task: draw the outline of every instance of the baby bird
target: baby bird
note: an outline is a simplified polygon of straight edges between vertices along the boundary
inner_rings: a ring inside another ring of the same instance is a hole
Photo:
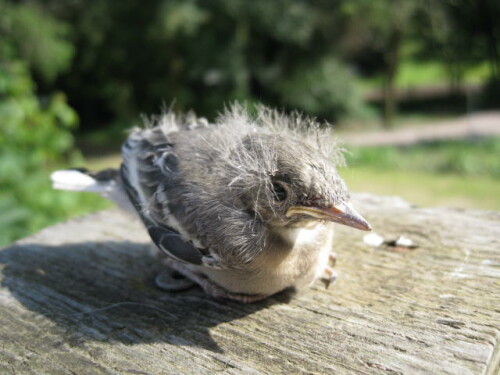
[[[290,287],[300,288],[309,285],[326,272],[331,279],[335,273],[328,266],[333,237],[333,222],[371,231],[370,224],[350,206],[348,189],[335,168],[344,160],[330,130],[321,127],[315,121],[296,115],[288,116],[261,106],[253,116],[239,105],[233,105],[222,113],[213,125],[193,115],[177,116],[170,112],[149,121],[145,128],[133,130],[122,148],[123,162],[120,171],[109,170],[94,175],[75,170],[54,172],[52,178],[55,188],[98,192],[127,209],[136,211],[146,227],[153,242],[165,255],[165,264],[201,286],[206,293],[216,298],[226,298],[246,303],[257,301]]]

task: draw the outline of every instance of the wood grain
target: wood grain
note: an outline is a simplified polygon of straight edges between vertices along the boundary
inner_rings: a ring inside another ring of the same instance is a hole
[[[162,266],[149,254],[147,235],[137,223],[117,210],[104,211],[51,227],[0,251],[0,374],[392,374],[498,374],[500,367],[500,213],[483,211],[462,211],[443,208],[416,208],[399,199],[360,195],[356,205],[383,237],[391,240],[402,234],[413,240],[418,248],[370,247],[362,241],[363,233],[339,226],[335,243],[339,281],[326,291],[321,281],[300,294],[283,293],[259,303],[248,305],[209,299],[198,289],[168,294],[155,288],[151,281]]]

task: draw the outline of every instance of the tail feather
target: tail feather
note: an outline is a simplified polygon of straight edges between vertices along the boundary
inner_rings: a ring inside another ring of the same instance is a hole
[[[106,180],[98,179],[86,170],[82,169],[68,169],[66,170],[60,170],[56,171],[51,174],[52,185],[54,189],[74,191],[104,193],[113,190],[113,185],[115,185],[115,179],[110,179]]]
[[[126,194],[118,170],[114,169],[107,169],[96,173],[92,173],[85,169],[78,168],[54,171],[51,175],[52,185],[54,189],[62,190],[97,193],[126,210],[136,213]]]

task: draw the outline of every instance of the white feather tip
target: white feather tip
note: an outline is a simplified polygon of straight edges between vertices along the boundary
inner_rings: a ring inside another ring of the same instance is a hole
[[[98,192],[102,190],[102,189],[94,178],[83,172],[76,170],[59,170],[52,173],[50,177],[52,182],[52,186],[54,189],[76,191],[85,191]]]

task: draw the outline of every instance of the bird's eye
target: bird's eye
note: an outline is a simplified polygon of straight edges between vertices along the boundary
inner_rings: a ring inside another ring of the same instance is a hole
[[[274,182],[276,183],[273,183],[273,189],[274,197],[276,201],[283,201],[286,199],[288,194],[286,189],[283,184]]]

